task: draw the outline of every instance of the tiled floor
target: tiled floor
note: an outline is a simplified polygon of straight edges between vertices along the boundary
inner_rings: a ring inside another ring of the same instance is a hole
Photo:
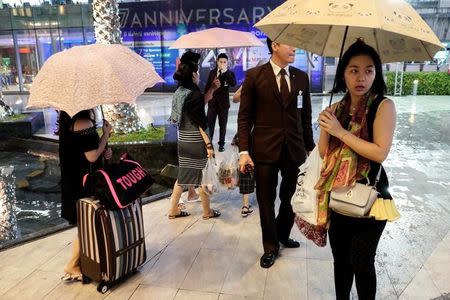
[[[333,299],[334,295],[332,258],[328,247],[319,248],[304,239],[294,226],[291,235],[301,241],[301,247],[297,249],[283,249],[273,268],[263,269],[258,265],[261,252],[259,219],[257,207],[252,215],[244,219],[239,214],[240,196],[235,190],[215,196],[213,206],[220,209],[224,214],[219,218],[206,221],[201,218],[201,209],[198,203],[187,204],[192,216],[180,219],[168,220],[165,216],[168,204],[167,199],[145,205],[144,210],[148,261],[135,276],[103,295],[97,292],[95,284],[67,283],[61,282],[62,268],[71,251],[71,240],[76,233],[73,229],[15,248],[0,253],[0,299],[160,299]],[[440,297],[449,292],[450,274],[450,233],[447,233],[401,294],[396,295],[388,275],[384,272],[378,272],[378,299],[430,299]]]

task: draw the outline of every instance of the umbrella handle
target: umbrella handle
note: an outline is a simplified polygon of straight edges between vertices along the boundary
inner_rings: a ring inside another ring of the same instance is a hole
[[[346,26],[344,34],[344,37],[341,46],[339,58],[339,63],[341,59],[343,54],[343,51],[347,36],[348,32],[349,26]],[[335,75],[333,86],[333,90],[332,88],[329,104],[329,107],[331,107],[333,97],[335,88],[336,88],[337,79]]]

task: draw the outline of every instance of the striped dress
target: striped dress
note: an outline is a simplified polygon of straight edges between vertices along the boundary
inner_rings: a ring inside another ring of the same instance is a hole
[[[178,184],[184,186],[195,185],[200,185],[202,180],[202,170],[205,168],[207,160],[207,152],[205,147],[205,143],[200,132],[199,127],[193,119],[193,113],[195,113],[196,119],[206,119],[204,111],[204,99],[202,94],[194,91],[187,98],[184,105],[181,120],[179,125],[178,146],[179,167],[178,180]],[[192,110],[193,106],[199,107],[200,104],[201,109],[196,109]]]

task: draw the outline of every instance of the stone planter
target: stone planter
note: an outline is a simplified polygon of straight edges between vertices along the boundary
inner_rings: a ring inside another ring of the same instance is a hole
[[[14,137],[23,138],[31,138],[34,133],[44,126],[44,117],[42,112],[34,112],[25,114],[27,115],[24,119],[11,121],[0,121],[0,138]]]

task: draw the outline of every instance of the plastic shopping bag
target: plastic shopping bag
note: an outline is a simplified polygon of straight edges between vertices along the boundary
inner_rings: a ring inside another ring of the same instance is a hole
[[[322,161],[317,147],[315,147],[304,163],[299,168],[299,173],[296,190],[291,200],[292,207],[297,216],[313,225],[317,225],[318,205],[318,191],[313,188],[319,180]]]
[[[219,166],[218,175],[218,179],[222,189],[233,189],[239,185],[239,158],[238,147],[232,146],[224,152],[224,157]]]
[[[208,158],[207,163],[205,167],[202,172],[202,182],[201,184],[205,192],[209,195],[211,195],[218,192],[219,182],[218,182],[216,165],[215,158]]]

